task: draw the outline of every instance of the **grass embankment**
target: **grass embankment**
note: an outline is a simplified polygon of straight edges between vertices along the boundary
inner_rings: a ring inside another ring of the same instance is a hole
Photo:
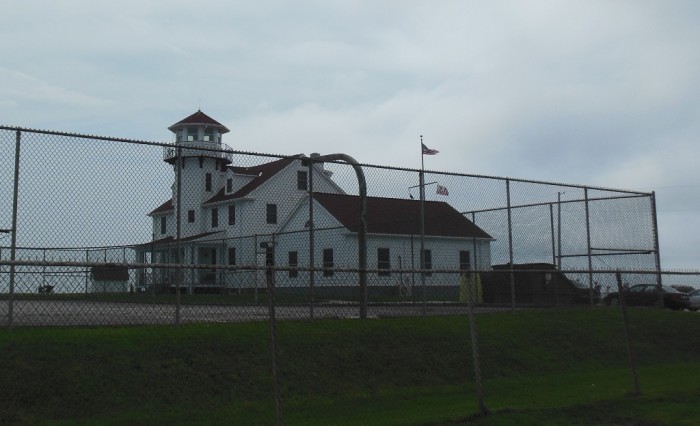
[[[639,370],[642,396],[630,396],[633,389],[622,331],[622,315],[614,309],[582,309],[493,314],[477,316],[485,402],[492,415],[481,418],[470,418],[477,411],[468,324],[466,317],[300,322],[278,323],[280,378],[286,424],[461,424],[470,421],[482,424],[696,424],[700,393],[700,358],[700,314],[637,308],[630,313]],[[274,417],[268,323],[163,327],[60,329],[22,329],[0,331],[0,424],[274,424]]]

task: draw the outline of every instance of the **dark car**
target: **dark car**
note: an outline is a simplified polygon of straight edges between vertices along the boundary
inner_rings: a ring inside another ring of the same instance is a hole
[[[623,290],[626,305],[631,306],[656,306],[659,299],[657,285],[653,284],[638,284]],[[662,286],[661,290],[663,295],[664,307],[667,308],[680,310],[689,308],[690,304],[688,295],[667,286]],[[618,292],[613,292],[605,296],[603,300],[606,305],[619,305],[620,301],[620,296]]]

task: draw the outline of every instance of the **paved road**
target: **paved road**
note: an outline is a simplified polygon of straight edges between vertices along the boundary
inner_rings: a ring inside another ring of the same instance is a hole
[[[175,324],[177,314],[175,305],[160,304],[99,302],[92,301],[16,300],[13,306],[13,326],[97,326],[161,324]],[[180,309],[179,316],[181,323],[226,323],[268,320],[268,306],[183,305]],[[411,316],[421,316],[423,312],[422,304],[410,305],[392,305],[368,306],[368,317],[373,318]],[[354,304],[316,304],[313,309],[314,318],[359,318],[359,308]],[[310,306],[276,306],[276,319],[307,319],[310,315]],[[467,314],[466,306],[434,304],[428,304],[426,308],[426,314],[431,316],[444,315]],[[4,300],[0,302],[0,326],[8,326],[9,310],[8,301]],[[475,313],[481,313],[508,310],[503,308],[481,308],[475,308]]]

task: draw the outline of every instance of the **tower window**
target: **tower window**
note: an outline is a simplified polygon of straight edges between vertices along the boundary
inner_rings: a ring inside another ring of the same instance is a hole
[[[212,191],[212,174],[210,173],[206,173],[205,176],[205,191],[210,192]]]
[[[459,269],[462,270],[470,270],[471,268],[470,255],[470,251],[466,251],[462,250],[464,251],[459,251]]]
[[[432,254],[431,250],[425,248],[424,253],[424,262],[423,269],[432,269]],[[426,272],[424,275],[429,276],[433,274],[430,272]]]
[[[269,224],[277,224],[277,205],[275,204],[267,204],[266,207],[266,223]]]
[[[196,141],[198,137],[198,128],[196,127],[188,127],[187,130],[187,141]]]
[[[292,251],[288,252],[288,266],[291,268],[295,268],[298,267],[298,252],[296,251]],[[298,270],[292,269],[288,270],[288,277],[290,278],[294,278],[298,277]]]
[[[390,248],[377,248],[377,269],[386,270],[386,271],[377,272],[379,276],[390,276],[389,268],[390,269]]]
[[[323,250],[323,266],[324,270],[323,272],[323,276],[333,276],[333,272],[332,268],[334,267],[333,250],[332,248],[328,248]],[[330,269],[324,269],[328,267]]]
[[[211,227],[214,228],[218,227],[218,208],[212,208],[211,213],[212,211],[211,222]]]
[[[234,247],[229,247],[228,250],[228,264],[231,265],[236,265],[236,248]]]
[[[235,204],[234,206],[233,204],[228,206],[228,225],[235,225]]]
[[[308,176],[306,171],[297,171],[297,188],[300,190],[307,190],[308,188]]]
[[[206,128],[204,134],[204,139],[202,140],[209,142],[213,142],[214,140],[214,129],[210,128]]]

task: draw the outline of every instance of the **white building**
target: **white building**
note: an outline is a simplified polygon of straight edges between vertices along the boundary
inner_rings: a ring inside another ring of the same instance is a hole
[[[156,263],[181,263],[195,265],[230,265],[243,266],[264,265],[266,256],[274,256],[276,265],[309,268],[310,226],[313,222],[314,266],[325,269],[314,274],[315,288],[357,288],[357,273],[331,271],[327,268],[356,268],[358,264],[357,236],[359,220],[359,197],[346,194],[332,179],[320,162],[309,168],[303,155],[280,159],[252,167],[236,167],[231,149],[222,143],[222,135],[228,132],[227,128],[202,112],[198,111],[168,128],[176,134],[176,144],[164,150],[164,161],[174,166],[173,197],[149,213],[153,221],[153,241],[138,247],[137,254],[142,262],[149,258]],[[419,201],[369,197],[367,213],[368,233],[368,268],[383,270],[368,274],[369,291],[408,289],[415,284],[415,276],[388,270],[418,268],[420,263]],[[492,238],[445,202],[426,201],[424,205],[426,269],[466,269],[491,267],[490,244]],[[186,269],[181,284],[184,292],[233,290],[242,291],[265,286],[264,274],[247,268],[231,270],[200,268]],[[154,285],[161,291],[174,288],[175,269],[157,269],[149,276],[143,272],[139,277],[139,284],[143,289]],[[308,288],[310,280],[309,272],[292,270],[277,273],[276,281],[279,288]],[[181,159],[180,242],[176,241],[176,215],[178,203],[176,179],[178,151]],[[434,274],[425,278],[427,286],[457,288],[458,278],[446,279],[444,275]],[[313,221],[309,220],[309,173],[313,173]],[[273,243],[267,250],[259,248],[263,242]],[[181,251],[179,260],[175,249],[178,244]]]

